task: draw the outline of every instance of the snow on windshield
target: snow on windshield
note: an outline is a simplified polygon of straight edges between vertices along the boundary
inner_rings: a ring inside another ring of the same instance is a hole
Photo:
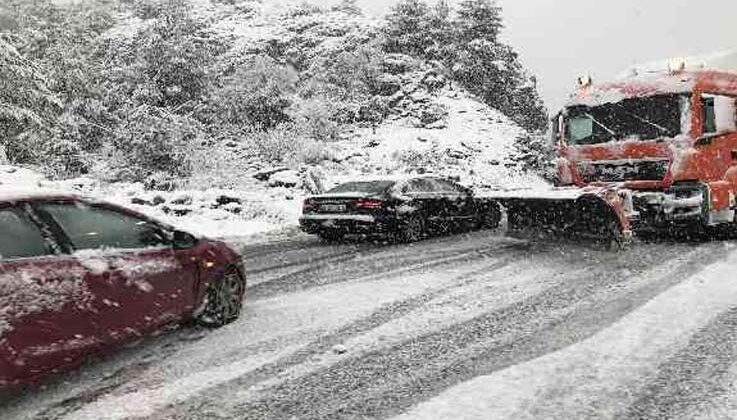
[[[682,127],[681,120],[684,108],[688,106],[689,100],[688,96],[670,95],[664,95],[645,98],[628,99],[623,101],[595,107],[576,106],[568,109],[568,116],[566,121],[567,135],[570,144],[594,144],[603,143],[615,140],[650,140],[674,137],[681,133]]]

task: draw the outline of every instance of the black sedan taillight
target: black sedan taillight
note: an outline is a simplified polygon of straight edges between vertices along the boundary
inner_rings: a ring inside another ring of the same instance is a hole
[[[385,204],[384,200],[372,199],[360,199],[355,204],[355,208],[362,210],[376,210],[384,208]]]

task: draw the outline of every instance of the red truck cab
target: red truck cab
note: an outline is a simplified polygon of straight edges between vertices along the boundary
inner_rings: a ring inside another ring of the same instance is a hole
[[[565,108],[554,121],[554,134],[557,146],[559,184],[581,187],[614,185],[622,200],[626,217],[635,230],[648,228],[688,224],[704,226],[734,223],[737,191],[737,52],[690,59],[676,60],[667,65],[651,65],[631,70],[626,78],[610,83],[595,84],[588,78],[581,78],[579,88],[571,97]]]

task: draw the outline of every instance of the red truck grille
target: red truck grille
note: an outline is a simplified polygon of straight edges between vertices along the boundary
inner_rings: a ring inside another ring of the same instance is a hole
[[[651,161],[638,161],[606,162],[602,163],[592,162],[581,163],[578,168],[580,176],[585,183],[598,182],[650,181],[661,181],[667,175],[669,160],[653,160]]]

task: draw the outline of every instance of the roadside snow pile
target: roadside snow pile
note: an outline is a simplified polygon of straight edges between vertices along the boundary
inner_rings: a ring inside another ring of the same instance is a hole
[[[19,186],[29,186],[38,187],[45,178],[42,174],[32,170],[24,168],[8,165],[0,165],[0,185]]]
[[[295,224],[301,209],[301,200],[304,195],[301,191],[302,183],[286,182],[287,186],[269,187],[255,179],[249,180],[237,188],[200,190],[196,189],[178,189],[172,186],[167,190],[158,190],[140,183],[109,183],[85,177],[59,181],[48,180],[43,174],[28,168],[5,165],[0,167],[0,194],[11,193],[15,195],[33,191],[67,192],[115,203],[130,208],[168,223],[178,228],[200,235],[213,237],[234,236],[247,236],[280,229]]]
[[[213,237],[236,236],[247,236],[278,229],[296,223],[301,207],[301,197],[295,196],[293,190],[285,188],[271,188],[254,185],[248,188],[198,190],[194,189],[178,189],[170,191],[160,191],[148,189],[141,183],[86,183],[81,185],[72,183],[72,189],[86,195],[99,198],[128,207],[166,222],[178,228],[200,235]]]

